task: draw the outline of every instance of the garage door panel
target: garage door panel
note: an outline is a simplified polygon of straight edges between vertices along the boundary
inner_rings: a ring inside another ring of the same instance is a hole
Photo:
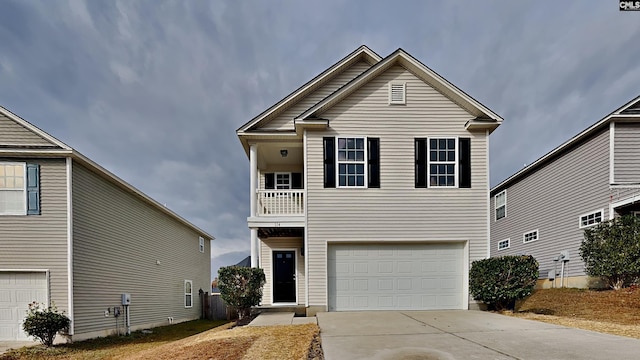
[[[343,310],[408,309],[458,309],[462,307],[463,287],[463,243],[454,244],[346,244],[330,245],[328,253],[329,307],[330,311]]]
[[[24,317],[28,308],[28,304],[34,301],[47,304],[47,281],[45,272],[0,272],[0,283],[2,287],[2,291],[0,291],[0,340],[24,340],[28,339],[27,335],[22,331],[21,326]]]

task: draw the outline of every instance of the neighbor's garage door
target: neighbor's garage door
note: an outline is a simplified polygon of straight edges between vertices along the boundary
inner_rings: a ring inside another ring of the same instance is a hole
[[[463,305],[463,266],[464,256],[462,243],[446,243],[442,244],[333,244],[328,247],[329,311],[358,310],[419,310],[442,309],[461,309]]]
[[[0,340],[28,340],[27,335],[21,330],[21,325],[28,308],[28,304],[35,301],[47,304],[47,284],[46,273],[42,272],[0,272]]]

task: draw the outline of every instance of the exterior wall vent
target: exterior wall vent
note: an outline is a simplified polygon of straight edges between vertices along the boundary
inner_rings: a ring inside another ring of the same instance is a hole
[[[389,104],[406,104],[406,83],[389,83]]]

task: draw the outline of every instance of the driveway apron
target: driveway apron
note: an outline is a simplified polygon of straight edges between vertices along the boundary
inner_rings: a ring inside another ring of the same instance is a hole
[[[373,311],[317,313],[321,334],[322,345],[326,360],[345,359],[485,359],[640,359],[640,340],[565,327],[539,322],[515,318],[492,313],[477,311],[454,310],[450,311]]]

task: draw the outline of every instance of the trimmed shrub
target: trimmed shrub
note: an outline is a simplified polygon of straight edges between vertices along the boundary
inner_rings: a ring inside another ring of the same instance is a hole
[[[251,307],[259,304],[262,298],[262,289],[266,281],[265,275],[263,269],[234,266],[221,267],[218,272],[218,286],[223,301],[229,306],[237,310],[240,321],[250,315]]]
[[[53,305],[46,308],[37,302],[29,303],[29,308],[22,327],[27,334],[36,338],[44,345],[48,347],[52,346],[56,336],[60,332],[69,330],[70,320],[63,312],[59,312],[55,306]]]
[[[485,303],[491,308],[496,310],[513,309],[516,300],[529,296],[532,292],[538,278],[538,263],[533,256],[527,255],[521,256],[507,256],[497,257],[473,261],[469,275],[470,293],[474,299]]]
[[[588,275],[602,278],[610,288],[618,290],[636,281],[640,275],[640,219],[632,215],[625,215],[584,230],[584,238],[581,244],[579,252],[585,263],[585,271]]]

